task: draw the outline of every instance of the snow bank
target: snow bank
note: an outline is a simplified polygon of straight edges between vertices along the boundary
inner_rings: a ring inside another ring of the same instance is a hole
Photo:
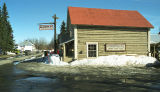
[[[60,58],[58,54],[53,54],[48,56],[47,55],[45,62],[46,64],[57,65],[57,66],[60,65],[68,65],[68,63],[61,61],[60,62]]]
[[[7,52],[7,55],[16,55],[16,54],[11,52]]]
[[[47,57],[46,61],[45,62],[45,63],[53,65],[58,65],[56,66],[63,65],[79,66],[89,65],[90,66],[105,66],[109,67],[120,66],[145,66],[149,64],[153,64],[157,63],[157,60],[155,58],[146,56],[133,56],[119,55],[121,56],[117,55],[103,56],[101,56],[95,59],[89,59],[77,60],[70,63],[71,64],[61,61],[60,62],[60,58],[59,55],[54,54],[52,55]]]
[[[96,59],[86,59],[75,61],[72,62],[71,65],[77,65],[75,66],[80,65],[86,65],[101,66],[113,66],[111,67],[118,66],[146,66],[148,64],[152,64],[157,62],[157,60],[155,58],[146,56],[133,56],[119,55],[121,56],[116,55],[112,55],[110,56],[103,56],[99,57]]]

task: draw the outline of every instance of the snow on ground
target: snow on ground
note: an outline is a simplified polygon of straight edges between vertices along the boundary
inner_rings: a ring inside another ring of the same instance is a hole
[[[119,55],[121,56],[115,55],[111,55],[109,56],[101,56],[95,59],[86,59],[74,61],[70,64],[73,65],[93,65],[108,66],[144,66],[148,64],[157,62],[157,60],[155,58],[146,56],[133,56]]]
[[[58,54],[53,54],[47,57],[46,58],[45,62],[46,64],[57,65],[57,66],[62,65],[68,65],[68,63],[61,61],[60,62],[60,58]]]
[[[106,66],[110,67],[119,66],[145,66],[149,64],[153,64],[157,63],[157,60],[155,58],[146,56],[134,56],[118,55],[102,56],[99,57],[95,59],[89,59],[77,60],[70,63],[71,64],[61,61],[60,60],[58,55],[51,55],[53,56],[48,56],[48,59],[46,59],[46,63],[49,64],[58,66],[63,65],[79,66],[85,66],[83,65],[92,66]]]
[[[16,54],[11,52],[7,52],[7,55],[16,55]]]

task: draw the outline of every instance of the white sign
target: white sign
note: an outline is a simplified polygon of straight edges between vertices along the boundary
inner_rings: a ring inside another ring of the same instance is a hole
[[[53,30],[53,25],[39,25],[39,30]]]
[[[106,44],[106,51],[125,51],[126,47],[125,48],[125,44]]]

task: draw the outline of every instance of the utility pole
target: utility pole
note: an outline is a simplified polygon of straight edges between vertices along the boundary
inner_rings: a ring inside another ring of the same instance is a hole
[[[39,30],[53,30],[53,25],[52,24],[54,24],[54,53],[57,53],[57,47],[56,34],[56,19],[60,19],[56,16],[56,13],[55,15],[51,17],[54,19],[54,23],[50,22],[51,23],[39,23]],[[52,25],[46,25],[47,24],[51,24]],[[41,24],[45,24],[45,25],[41,25]]]
[[[159,29],[159,33],[158,33],[160,36],[160,26]]]
[[[58,17],[56,17],[56,13],[54,16],[51,17],[54,19],[54,53],[57,53],[57,47],[56,34],[56,19],[58,19]]]

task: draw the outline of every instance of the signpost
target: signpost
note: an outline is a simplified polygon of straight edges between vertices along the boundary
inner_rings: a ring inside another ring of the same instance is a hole
[[[56,34],[56,19],[58,19],[58,17],[56,15],[56,14],[53,16],[52,17],[54,20],[54,31],[55,29],[54,34],[54,53],[57,53],[57,47]]]
[[[54,53],[57,53],[57,47],[56,34],[56,19],[58,19],[58,16],[57,18],[55,13],[55,15],[51,17],[54,19],[54,23],[40,23],[39,26],[39,30],[53,30],[53,25],[51,24],[54,24]]]

